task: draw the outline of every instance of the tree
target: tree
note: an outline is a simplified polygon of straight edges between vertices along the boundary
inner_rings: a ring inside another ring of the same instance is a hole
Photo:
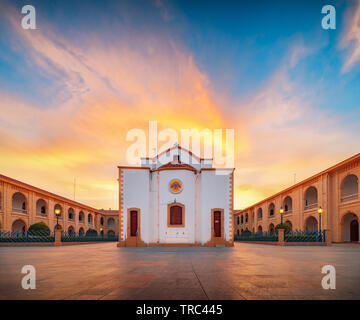
[[[43,233],[43,234],[50,235],[50,229],[46,224],[42,222],[38,222],[38,223],[33,224],[29,227],[28,231],[33,232],[39,232],[39,231]]]

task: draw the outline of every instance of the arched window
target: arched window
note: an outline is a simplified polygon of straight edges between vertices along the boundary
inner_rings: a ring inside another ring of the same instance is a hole
[[[103,226],[104,224],[104,219],[102,216],[100,219],[100,225]]]
[[[17,192],[13,195],[12,200],[12,208],[13,212],[26,214],[27,212],[26,200],[25,196],[21,193],[19,192]]]
[[[284,210],[285,214],[293,212],[292,211],[292,198],[289,196],[287,196],[284,200]]]
[[[115,227],[115,222],[114,218],[109,218],[107,221],[107,225],[110,229],[111,228]]]
[[[257,213],[258,220],[262,220],[262,208],[258,208]]]
[[[46,202],[42,199],[38,199],[36,203],[36,215],[39,216],[46,216],[46,206],[47,208]]]
[[[168,205],[168,227],[184,227],[185,223],[185,218],[184,213],[185,209],[184,205],[183,205],[179,203],[173,203]]]
[[[93,218],[91,214],[88,214],[88,224],[92,224],[93,222]]]
[[[244,218],[242,214],[241,216],[241,224],[245,223],[244,222]]]
[[[269,210],[268,208],[269,212],[269,216],[271,217],[275,215],[275,207],[274,203],[271,203],[269,206]]]
[[[69,208],[68,211],[68,220],[73,221],[75,220],[75,212],[73,208]]]
[[[312,186],[308,188],[305,193],[305,210],[308,210],[316,208],[318,203],[318,194],[317,189],[313,186]]]
[[[241,217],[237,216],[237,225],[241,224],[240,223],[240,218]]]
[[[80,211],[79,214],[79,221],[80,223],[84,223],[84,215],[83,211]]]
[[[248,223],[248,213],[246,213],[245,216],[245,223]]]
[[[346,176],[342,182],[341,187],[341,201],[344,202],[350,201],[358,199],[358,178],[355,174],[351,174],[347,176]]]

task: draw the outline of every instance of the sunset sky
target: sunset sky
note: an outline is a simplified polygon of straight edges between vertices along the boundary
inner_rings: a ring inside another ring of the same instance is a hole
[[[0,0],[0,173],[72,199],[75,177],[76,181],[76,201],[99,208],[118,208],[117,165],[127,165],[125,154],[131,142],[126,141],[126,133],[133,128],[148,130],[148,121],[157,121],[160,129],[235,129],[235,209],[243,208],[293,184],[295,173],[297,182],[360,152],[360,1],[331,1],[336,9],[336,30],[324,30],[321,26],[321,8],[329,1],[211,1],[190,0],[168,1],[164,0],[140,1],[32,0],[28,1]],[[34,5],[37,16],[37,30],[24,30],[21,26],[21,7],[27,4]]]

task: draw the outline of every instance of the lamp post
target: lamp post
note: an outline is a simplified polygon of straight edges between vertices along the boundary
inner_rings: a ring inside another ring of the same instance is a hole
[[[323,212],[323,210],[321,206],[320,206],[318,210],[317,209],[319,216],[319,231],[321,234],[321,216]]]
[[[283,226],[283,218],[284,210],[282,206],[281,206],[280,210],[281,220],[281,226]]]
[[[59,209],[55,209],[55,213],[57,220],[56,229],[60,229],[59,228],[58,220],[61,213],[61,210]]]

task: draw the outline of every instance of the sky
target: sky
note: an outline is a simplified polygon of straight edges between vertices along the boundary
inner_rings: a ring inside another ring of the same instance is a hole
[[[126,151],[132,143],[126,140],[127,133],[134,128],[148,130],[149,121],[157,121],[159,129],[235,129],[235,185],[234,209],[244,208],[351,156],[360,152],[360,1],[215,1],[185,0],[113,1],[107,0],[39,1],[0,0],[0,173],[69,198],[74,199],[74,178],[76,201],[98,208],[118,208],[117,165],[126,165]],[[36,30],[23,30],[21,8],[30,3],[36,10]],[[329,3],[336,8],[336,29],[323,29],[321,8]]]

